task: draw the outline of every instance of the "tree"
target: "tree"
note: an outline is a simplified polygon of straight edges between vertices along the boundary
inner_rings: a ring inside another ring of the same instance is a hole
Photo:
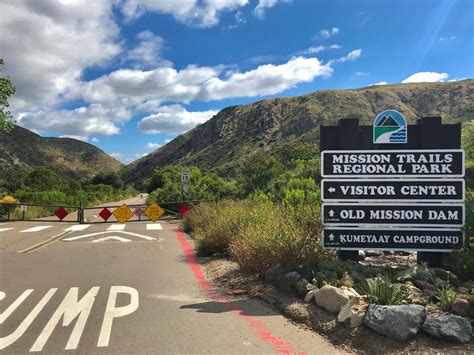
[[[8,76],[5,77],[1,76],[0,79],[0,131],[8,132],[13,128],[15,121],[14,121],[10,111],[6,110],[9,106],[8,99],[11,95],[15,94],[16,90]],[[0,71],[1,73],[1,68],[4,64],[4,60],[0,57]]]
[[[100,173],[93,178],[91,182],[92,184],[96,185],[100,184],[109,185],[118,190],[118,189],[122,189],[124,184],[121,178],[118,173],[112,172],[108,172],[110,173]]]
[[[462,146],[465,151],[467,161],[474,161],[474,120],[466,121],[462,129]]]

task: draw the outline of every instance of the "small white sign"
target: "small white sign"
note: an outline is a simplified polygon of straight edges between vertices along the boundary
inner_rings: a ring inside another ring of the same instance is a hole
[[[190,178],[190,170],[188,169],[183,169],[181,173],[181,180],[184,184],[184,182],[189,182]]]
[[[27,205],[20,205],[20,211],[23,212],[27,212]]]

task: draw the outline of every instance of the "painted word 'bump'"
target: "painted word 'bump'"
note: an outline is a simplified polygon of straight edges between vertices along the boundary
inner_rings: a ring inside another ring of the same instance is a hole
[[[30,350],[31,352],[41,351],[54,330],[62,318],[62,326],[68,326],[77,318],[76,322],[64,350],[77,349],[83,331],[96,297],[99,291],[99,287],[92,287],[80,300],[78,299],[79,291],[78,287],[72,287],[66,295],[36,340]],[[107,347],[109,343],[113,320],[130,314],[137,310],[139,306],[139,297],[137,289],[125,286],[111,286],[97,345],[99,347]],[[0,350],[4,349],[17,341],[26,331],[46,305],[52,299],[58,288],[51,288],[33,308],[12,333],[6,336],[0,338]],[[4,323],[19,306],[33,293],[34,289],[27,289],[12,303],[0,315],[0,325]],[[116,300],[119,293],[130,295],[130,304],[118,307],[116,305]],[[0,291],[0,301],[4,300],[6,296],[5,292]]]

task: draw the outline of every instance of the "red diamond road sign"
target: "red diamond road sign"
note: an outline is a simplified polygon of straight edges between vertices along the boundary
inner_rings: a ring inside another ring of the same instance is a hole
[[[183,215],[187,213],[188,212],[190,208],[189,207],[186,203],[183,203],[179,206],[178,211],[179,213]]]
[[[99,214],[99,216],[103,218],[105,222],[106,221],[110,218],[110,216],[113,214],[106,208],[104,208]]]
[[[137,207],[134,211],[134,214],[139,217],[140,217],[143,213],[142,209],[138,207],[138,209]]]
[[[59,207],[55,212],[55,214],[61,222],[68,214],[68,211],[62,207]]]

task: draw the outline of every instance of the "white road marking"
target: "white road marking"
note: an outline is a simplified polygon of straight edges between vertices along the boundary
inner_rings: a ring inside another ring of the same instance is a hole
[[[160,225],[162,224],[156,223],[158,224],[146,224],[146,229],[149,230],[161,230],[164,228]]]
[[[92,287],[83,297],[79,299],[79,287],[71,287],[65,297],[56,309],[32,346],[30,352],[42,351],[46,343],[53,333],[59,323],[64,327],[70,327],[75,320],[75,323],[64,350],[77,349],[80,340],[85,328],[86,324],[94,305],[95,300],[100,288],[99,286]],[[97,345],[99,347],[104,347],[109,345],[112,327],[112,324],[115,318],[123,317],[136,311],[139,306],[139,295],[137,290],[133,288],[124,286],[112,286],[110,290]],[[51,288],[41,299],[13,332],[0,338],[0,350],[4,349],[16,342],[23,335],[52,298],[55,294],[58,288]],[[12,314],[28,297],[35,290],[31,289],[27,289],[11,304],[0,315],[0,325],[2,325]],[[116,302],[119,294],[125,294],[130,295],[130,301],[128,305],[117,306]],[[0,291],[0,301],[4,300],[6,296],[5,292]],[[63,333],[63,328],[59,332]]]
[[[14,332],[7,336],[0,338],[0,350],[3,349],[12,344],[22,336],[28,328],[48,302],[57,290],[56,288],[51,288],[34,308],[22,322]]]
[[[0,315],[0,324],[3,324],[4,322],[11,314],[33,291],[33,289],[27,289],[1,314]],[[1,299],[3,299],[6,295],[3,291]]]
[[[14,229],[15,228],[12,227],[8,228],[0,228],[0,232],[2,232]]]
[[[101,231],[103,232],[98,232],[72,237],[62,239],[62,241],[73,241],[87,238],[95,236],[104,234],[113,233],[114,231]],[[133,236],[147,240],[155,240],[157,239],[149,236],[143,235],[137,233],[122,231],[115,231],[124,234]]]
[[[53,226],[35,226],[37,227],[33,227],[25,230],[20,231],[20,233],[31,232],[36,232],[44,230]]]
[[[112,323],[114,318],[122,317],[126,315],[130,314],[137,310],[139,306],[139,300],[138,291],[132,287],[120,286],[112,286],[109,295],[102,325],[97,346],[100,347],[104,347],[109,345],[110,336],[112,327]],[[127,305],[119,307],[116,307],[116,300],[118,293],[125,293],[130,295],[130,303]]]
[[[111,237],[106,237],[98,239],[93,240],[92,242],[102,242],[108,240],[116,240],[122,242],[130,242],[131,240],[129,239],[116,236],[109,236]]]
[[[69,326],[73,320],[78,317],[72,332],[66,345],[65,350],[76,349],[83,331],[97,294],[99,290],[99,287],[92,287],[84,297],[79,302],[78,297],[78,287],[72,287],[54,313],[44,328],[30,350],[32,352],[41,351],[61,318],[63,318],[62,326]]]
[[[81,231],[86,229],[91,226],[89,225],[91,224],[77,224],[79,225],[74,225],[70,227],[65,229],[65,231]]]
[[[112,226],[111,224],[107,230],[108,231],[122,231],[124,230],[126,225],[124,224],[112,224]]]

